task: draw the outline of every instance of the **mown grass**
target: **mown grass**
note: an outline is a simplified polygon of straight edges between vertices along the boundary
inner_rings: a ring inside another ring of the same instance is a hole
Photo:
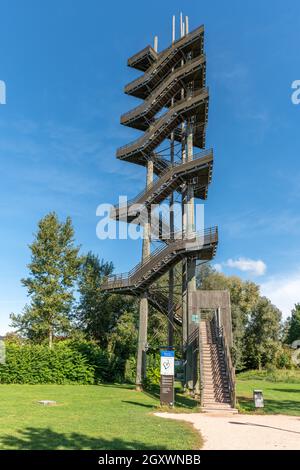
[[[238,405],[241,412],[276,414],[296,415],[300,416],[300,371],[296,370],[286,371],[282,370],[276,371],[250,371],[237,375],[237,391]],[[258,389],[263,390],[264,402],[264,409],[255,410],[253,399],[253,390]]]
[[[198,433],[188,424],[159,418],[153,415],[159,405],[159,401],[156,395],[136,392],[130,385],[101,385],[97,386],[71,385],[0,385],[0,449],[95,449],[99,450],[128,449],[154,450],[159,449],[190,449],[201,448],[201,439]],[[40,400],[57,400],[57,406],[44,406],[36,403]],[[187,402],[183,396],[182,409],[193,409],[195,404],[193,400]]]

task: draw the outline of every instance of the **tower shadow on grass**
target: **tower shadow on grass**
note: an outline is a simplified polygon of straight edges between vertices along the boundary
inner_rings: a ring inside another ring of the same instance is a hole
[[[155,405],[151,405],[140,402],[131,401],[127,400],[122,400],[122,403],[126,403],[132,405],[134,405],[146,408],[154,409],[155,407]]]
[[[166,450],[166,447],[159,446],[150,446],[143,442],[135,441],[127,441],[122,439],[116,438],[111,439],[111,440],[89,436],[75,432],[67,434],[54,431],[49,428],[40,428],[28,427],[23,430],[18,430],[18,435],[14,436],[6,435],[1,438],[1,447],[7,450],[93,450]]]

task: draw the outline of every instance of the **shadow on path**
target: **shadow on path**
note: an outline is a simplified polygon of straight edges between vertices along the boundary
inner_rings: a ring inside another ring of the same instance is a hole
[[[239,422],[229,421],[229,424],[240,425],[249,426],[253,426],[260,427],[269,428],[277,430],[291,433],[300,434],[300,432],[286,429],[276,427],[262,424],[248,422],[242,423],[244,422]]]

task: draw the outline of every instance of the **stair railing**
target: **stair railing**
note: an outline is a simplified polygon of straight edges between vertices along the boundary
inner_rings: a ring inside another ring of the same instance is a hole
[[[193,92],[192,96],[188,99],[184,98],[180,100],[171,108],[168,111],[155,121],[151,130],[147,130],[143,135],[132,141],[122,146],[117,149],[117,157],[120,157],[129,147],[137,148],[139,144],[142,148],[144,140],[146,142],[155,137],[156,133],[161,132],[167,126],[174,116],[176,117],[187,108],[191,106],[190,101],[196,98],[200,95],[208,95],[208,87],[204,87],[200,89]]]
[[[235,369],[232,363],[231,355],[230,350],[226,336],[226,331],[223,325],[219,326],[217,325],[216,316],[214,316],[212,320],[213,327],[215,332],[218,343],[220,345],[224,360],[226,370],[226,374],[228,382],[230,396],[231,406],[234,407],[236,406],[236,402],[235,379]]]
[[[156,58],[156,61],[158,57],[158,53],[149,45],[148,45],[140,51],[128,59],[128,66],[132,67],[137,61],[139,59],[141,59],[145,57],[149,54],[150,54]]]
[[[173,169],[182,166],[187,166],[190,162],[183,163],[180,161],[172,163],[168,161],[169,165],[162,170],[158,178],[154,180],[151,184],[147,186],[147,188],[141,191],[134,197],[126,201],[122,204],[117,204],[113,207],[116,209],[125,207],[133,204],[138,203],[139,199],[143,197],[145,198],[147,194],[151,194],[156,188],[159,188],[162,183],[162,179],[170,172],[171,173]],[[198,160],[200,161],[211,154],[212,154],[212,149],[205,149],[193,155],[192,161],[194,162]]]
[[[183,67],[179,68],[174,75],[169,75],[169,72],[162,77],[162,81],[161,85],[157,88],[148,96],[144,102],[131,109],[131,110],[121,115],[121,123],[127,122],[137,117],[145,114],[153,105],[155,100],[157,100],[164,92],[168,92],[169,88],[173,82],[177,82],[181,77],[181,75],[185,75],[192,72],[193,70],[194,63],[201,62],[205,63],[205,55],[194,58]],[[179,61],[181,61],[181,57]]]
[[[178,53],[181,46],[183,45],[186,47],[199,33],[199,28],[197,28],[191,32],[183,37],[177,40],[173,45],[162,51],[158,60],[152,64],[145,74],[137,78],[131,82],[127,84],[125,88],[125,92],[131,92],[140,86],[144,82],[148,82],[154,72],[155,73],[166,63],[174,56]],[[200,53],[203,54],[203,52],[201,49]]]
[[[201,334],[201,320],[202,314],[200,310],[199,329],[198,328],[199,333],[199,347],[200,367],[200,375],[199,373],[200,379],[200,406],[203,407],[204,401],[204,390],[205,386],[204,371],[203,349],[203,346]]]
[[[143,271],[153,269],[154,264],[163,261],[166,256],[171,256],[175,255],[177,250],[181,250],[187,247],[189,242],[192,242],[191,237],[194,237],[196,243],[198,239],[200,244],[201,241],[201,246],[217,243],[218,239],[218,234],[217,227],[205,229],[202,233],[187,234],[187,237],[182,234],[186,232],[179,231],[179,234],[174,233],[174,241],[166,246],[162,245],[152,252],[127,273],[119,274],[115,274],[108,276],[107,280],[103,283],[102,287],[103,291],[107,288],[116,288],[129,286],[135,275],[140,271],[139,276],[143,276]]]

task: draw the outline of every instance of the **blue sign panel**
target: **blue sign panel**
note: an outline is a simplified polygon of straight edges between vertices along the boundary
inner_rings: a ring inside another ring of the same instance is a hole
[[[161,357],[174,357],[175,355],[175,351],[173,350],[161,350],[160,353]]]

